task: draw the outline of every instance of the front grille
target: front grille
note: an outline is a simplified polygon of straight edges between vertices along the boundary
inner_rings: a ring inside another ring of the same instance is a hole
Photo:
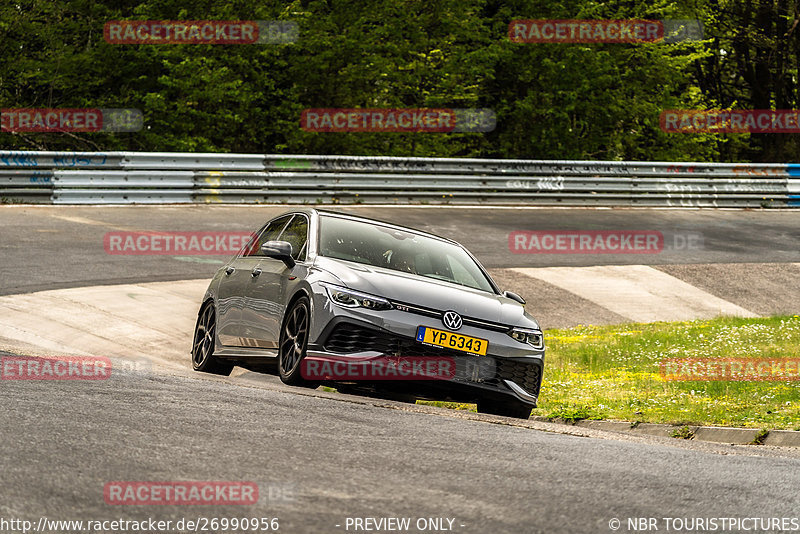
[[[444,348],[438,349],[418,343],[414,340],[379,330],[349,323],[340,323],[333,328],[323,344],[325,351],[344,354],[360,352],[377,352],[388,355],[409,357],[444,356],[452,357],[456,363],[456,370],[453,380],[459,382],[476,383],[496,387],[503,387],[501,380],[511,380],[524,389],[528,394],[538,397],[541,381],[541,365],[537,362],[524,362],[489,356],[474,356]]]
[[[509,380],[514,382],[532,396],[538,397],[541,383],[541,367],[539,363],[533,362],[524,362],[502,358],[497,358],[490,356],[459,355],[453,356],[456,361],[456,371],[455,380],[477,383],[498,387],[502,387],[502,380]]]
[[[542,378],[542,370],[540,365],[504,359],[496,359],[498,366],[497,374],[500,378],[513,381],[529,394],[538,397]]]
[[[391,304],[397,309],[406,312],[435,318],[442,319],[444,313],[443,311],[391,300]],[[505,325],[475,318],[462,316],[463,324],[480,328],[496,331],[504,332],[509,331],[509,327]]]
[[[348,323],[339,323],[328,336],[324,343],[324,347],[326,351],[345,354],[358,352],[373,351],[385,354],[395,354],[397,350],[397,341],[390,335],[379,330],[366,328]]]

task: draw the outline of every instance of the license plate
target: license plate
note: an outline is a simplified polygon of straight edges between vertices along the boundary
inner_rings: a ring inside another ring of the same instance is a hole
[[[477,355],[486,355],[489,341],[464,335],[423,326],[419,326],[417,331],[416,340],[425,344],[442,347]]]

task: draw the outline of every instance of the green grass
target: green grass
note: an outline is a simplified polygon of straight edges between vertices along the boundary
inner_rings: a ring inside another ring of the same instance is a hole
[[[703,321],[602,326],[583,326],[570,329],[546,331],[545,338],[548,349],[539,406],[533,414],[571,419],[606,419],[686,425],[713,425],[800,430],[800,380],[776,382],[756,381],[665,381],[660,374],[660,362],[667,358],[800,358],[800,316],[792,316],[751,319],[725,318]]]
[[[538,407],[532,414],[565,420],[599,419],[691,425],[701,425],[800,430],[800,380],[777,382],[755,381],[665,381],[660,374],[660,361],[669,358],[800,358],[800,316],[790,316],[750,319],[729,318],[701,321],[600,326],[584,326],[568,329],[546,331],[545,336],[547,347],[545,373]],[[475,411],[475,404],[417,401],[421,404]]]
[[[673,431],[671,434],[672,437],[680,439],[692,439],[694,435],[693,431],[689,427],[685,425]]]

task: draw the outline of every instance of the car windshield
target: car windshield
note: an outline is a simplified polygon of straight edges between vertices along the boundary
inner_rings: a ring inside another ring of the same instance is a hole
[[[459,246],[445,241],[390,227],[359,221],[328,216],[321,216],[319,255],[327,257],[341,259],[445,281],[472,288],[494,293],[494,289],[482,270],[465,250]]]

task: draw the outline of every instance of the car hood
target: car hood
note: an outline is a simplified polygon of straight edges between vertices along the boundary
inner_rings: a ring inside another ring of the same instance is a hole
[[[342,282],[344,286],[388,299],[443,311],[452,310],[466,317],[471,317],[510,326],[518,326],[528,328],[539,328],[538,323],[526,313],[523,306],[517,302],[504,296],[412,274],[348,261],[324,257],[316,257],[315,266],[332,274]]]

